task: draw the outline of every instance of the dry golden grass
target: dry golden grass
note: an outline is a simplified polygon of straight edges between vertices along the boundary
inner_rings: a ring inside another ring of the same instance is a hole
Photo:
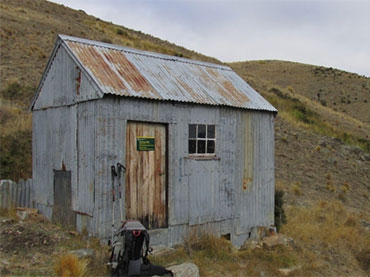
[[[315,271],[325,272],[326,262],[335,259],[337,263],[341,264],[349,270],[355,270],[360,262],[361,257],[360,253],[366,253],[370,251],[370,235],[361,224],[361,220],[370,221],[370,214],[357,214],[346,209],[342,202],[338,201],[332,201],[330,202],[322,201],[309,206],[289,206],[285,209],[288,219],[288,224],[282,227],[282,232],[294,238],[298,245],[302,250],[302,257],[307,260],[301,260],[304,272],[311,273]],[[364,272],[359,272],[355,271],[354,275],[363,275]]]
[[[192,231],[186,238],[184,244],[177,247],[172,253],[160,256],[156,256],[149,258],[153,263],[165,266],[187,262],[195,263],[198,266],[201,276],[258,276],[262,274],[266,274],[266,276],[275,276],[279,275],[279,269],[292,267],[299,264],[299,260],[297,260],[295,251],[289,247],[281,246],[268,250],[260,248],[253,249],[239,250],[232,246],[228,240],[208,234],[196,234]]]
[[[16,209],[15,207],[11,207],[7,208],[0,208],[0,217],[3,217],[8,218],[13,220],[17,220],[18,219]]]
[[[295,182],[292,186],[292,188],[291,189],[294,194],[294,195],[299,196],[301,196],[303,194],[302,190],[302,186],[300,182]]]
[[[88,260],[84,259],[77,259],[79,258],[75,255],[71,254],[66,254],[59,258],[57,262],[54,267],[55,272],[57,276],[70,277],[74,276],[78,277],[87,276],[88,268]]]
[[[370,267],[370,235],[365,230],[362,222],[370,222],[370,216],[366,214],[358,214],[346,209],[340,201],[327,202],[321,201],[308,206],[287,206],[286,211],[288,218],[288,224],[282,226],[281,232],[294,238],[294,245],[278,246],[271,248],[251,248],[244,250],[238,250],[231,245],[230,241],[204,233],[197,234],[192,231],[185,239],[185,243],[161,255],[149,256],[149,260],[154,264],[168,267],[172,265],[187,262],[193,262],[198,266],[201,276],[275,276],[281,276],[279,269],[294,269],[293,276],[311,276],[315,275],[332,276],[366,276]],[[51,224],[44,220],[30,221],[26,219],[21,225],[15,220],[5,226],[0,227],[0,232],[10,233],[12,239],[18,238],[11,244],[6,244],[2,241],[4,247],[10,247],[14,250],[23,248],[31,242],[38,243],[40,235],[44,242],[25,251],[10,251],[5,257],[0,253],[0,258],[12,262],[8,269],[13,275],[49,275],[53,273],[59,276],[105,276],[109,274],[106,267],[109,254],[108,247],[101,244],[98,239],[84,237],[83,235],[72,235],[59,227]],[[95,256],[79,260],[74,254],[65,254],[76,249],[89,248],[94,249]],[[23,260],[30,259],[31,263],[25,266]],[[1,216],[8,214],[2,211]],[[336,263],[335,267],[329,263]]]
[[[2,125],[0,129],[0,137],[9,136],[7,135],[13,134],[18,131],[23,131],[28,130],[29,132],[32,128],[32,116],[29,111],[25,111],[16,106],[6,103],[9,102],[0,98],[0,118]]]

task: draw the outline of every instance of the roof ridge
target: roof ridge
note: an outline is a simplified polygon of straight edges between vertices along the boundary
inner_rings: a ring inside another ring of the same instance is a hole
[[[172,61],[175,61],[189,64],[193,64],[212,68],[216,68],[222,70],[233,71],[229,66],[221,64],[217,64],[203,61],[195,60],[188,58],[179,57],[161,53],[144,50],[137,49],[130,47],[99,41],[83,38],[60,34],[57,36],[63,41],[71,41],[79,43],[87,44],[92,45],[99,47],[107,48],[132,54],[139,55]]]

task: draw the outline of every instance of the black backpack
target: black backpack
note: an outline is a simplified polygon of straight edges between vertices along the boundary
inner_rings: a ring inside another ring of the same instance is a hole
[[[167,274],[173,276],[172,272],[165,269],[164,267],[152,265],[147,258],[148,254],[151,250],[149,247],[150,237],[145,227],[138,220],[126,220],[122,225],[118,232],[117,231],[116,239],[113,243],[111,251],[110,263],[112,268],[111,272],[113,276],[150,276],[157,275],[159,276]]]

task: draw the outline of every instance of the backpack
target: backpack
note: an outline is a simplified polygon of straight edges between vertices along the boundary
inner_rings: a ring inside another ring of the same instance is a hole
[[[125,220],[116,235],[116,240],[113,242],[110,260],[112,276],[150,276],[157,275],[159,276],[167,274],[173,276],[172,272],[165,269],[164,267],[152,265],[147,258],[148,254],[151,250],[149,246],[150,237],[145,227],[137,220]]]

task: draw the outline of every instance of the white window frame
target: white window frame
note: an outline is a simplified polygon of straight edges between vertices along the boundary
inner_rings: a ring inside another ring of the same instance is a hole
[[[214,124],[189,124],[188,145],[188,152],[190,156],[201,156],[214,157],[216,154],[216,125]],[[213,152],[211,153],[207,153],[208,148],[211,141],[213,144]],[[200,133],[199,129],[203,127],[204,125],[205,127],[205,131],[204,138]],[[195,142],[195,151],[191,152],[191,147],[190,145],[191,141]],[[199,147],[201,142],[204,142],[204,152],[198,152],[200,151]],[[195,135],[193,138],[191,135],[191,130],[192,126],[195,126]],[[213,138],[212,135],[212,131],[208,129],[211,127],[213,128]]]

